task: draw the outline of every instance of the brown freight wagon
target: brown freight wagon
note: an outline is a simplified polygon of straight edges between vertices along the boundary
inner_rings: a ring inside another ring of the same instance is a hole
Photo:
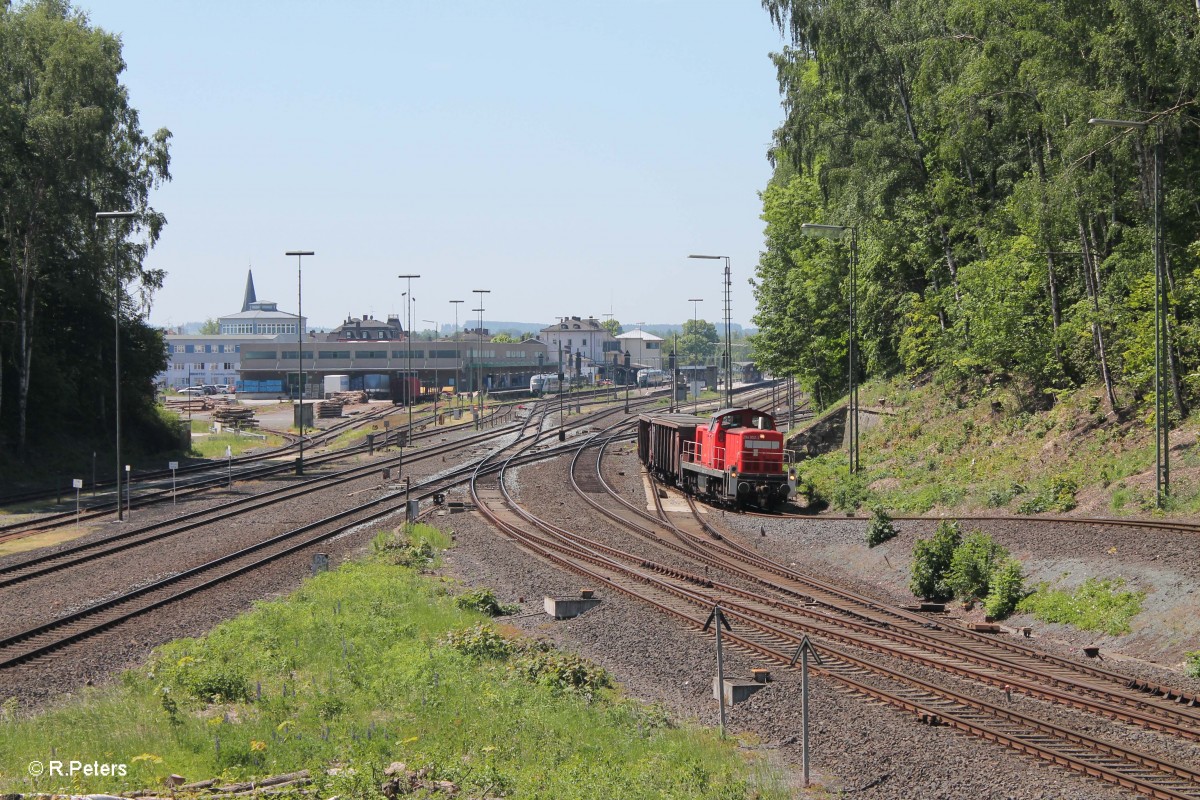
[[[668,485],[677,485],[682,477],[681,460],[686,442],[695,442],[696,427],[708,425],[709,419],[690,414],[676,413],[676,414],[639,415],[638,436],[638,457],[650,473]]]

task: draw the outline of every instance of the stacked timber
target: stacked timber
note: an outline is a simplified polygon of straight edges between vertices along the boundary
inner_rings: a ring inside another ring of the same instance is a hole
[[[193,411],[206,411],[212,409],[212,404],[206,397],[198,397],[196,398],[187,398],[179,399],[169,398],[164,401],[165,408],[182,412]]]
[[[257,428],[259,423],[254,417],[253,409],[237,406],[227,405],[212,412],[212,420],[225,426],[244,429]]]
[[[318,418],[338,418],[343,416],[343,403],[339,400],[333,399],[325,401],[318,401],[316,404],[316,413]]]
[[[368,397],[365,391],[349,391],[345,392],[336,392],[331,394],[329,401],[340,401],[342,405],[363,404],[368,403]]]

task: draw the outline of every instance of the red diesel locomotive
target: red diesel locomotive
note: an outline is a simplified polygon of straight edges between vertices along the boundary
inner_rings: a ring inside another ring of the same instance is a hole
[[[732,408],[719,411],[709,418],[686,414],[648,414],[639,417],[638,440],[638,457],[653,476],[670,485],[675,485],[687,492],[720,503],[742,506],[749,505],[765,508],[775,508],[783,504],[796,485],[796,475],[783,448],[783,434],[775,429],[774,418],[768,413],[750,408]]]

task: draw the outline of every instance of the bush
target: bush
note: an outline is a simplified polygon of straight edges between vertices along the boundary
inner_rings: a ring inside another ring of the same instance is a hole
[[[469,591],[455,598],[455,603],[460,609],[476,611],[492,617],[511,615],[519,611],[520,606],[513,604],[502,604],[495,596],[491,589],[484,587]]]
[[[464,655],[479,659],[504,659],[512,655],[514,649],[511,643],[488,625],[480,625],[470,629],[453,630],[447,633],[443,641],[447,646]]]
[[[991,578],[989,591],[984,601],[985,610],[988,616],[994,619],[1002,619],[1011,615],[1025,594],[1022,570],[1018,561],[1007,559],[997,567]]]
[[[974,531],[968,535],[964,541],[954,549],[950,566],[945,578],[946,587],[957,597],[964,600],[981,599],[988,595],[992,574],[999,564],[1008,558],[1008,551],[989,535],[980,531]]]
[[[883,508],[878,507],[873,510],[871,519],[867,527],[866,538],[868,546],[872,548],[894,538],[898,535],[891,518]]]
[[[944,521],[939,523],[933,538],[926,540],[918,540],[914,547],[910,585],[913,594],[927,600],[944,601],[953,597],[953,593],[946,584],[945,577],[951,565],[954,551],[961,541],[961,530],[957,521]]]
[[[547,687],[558,693],[574,694],[591,700],[599,689],[613,687],[612,678],[606,670],[574,654],[558,651],[543,643],[535,643],[526,647],[513,666],[514,670],[525,679]]]
[[[1185,672],[1189,677],[1196,678],[1200,678],[1200,651],[1192,651],[1185,654]]]
[[[249,679],[240,667],[223,659],[215,658],[184,656],[172,665],[161,660],[154,671],[164,680],[165,688],[164,697],[170,697],[170,686],[203,703],[214,703],[248,701],[250,692]],[[171,710],[164,702],[164,707],[170,714]]]

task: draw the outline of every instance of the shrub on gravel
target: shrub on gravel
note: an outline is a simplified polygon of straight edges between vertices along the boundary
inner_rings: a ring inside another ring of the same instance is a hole
[[[984,601],[985,610],[988,616],[994,619],[1002,619],[1011,615],[1025,594],[1023,573],[1019,562],[1011,558],[1004,561],[996,569],[991,578],[989,591]]]
[[[958,521],[945,520],[940,522],[933,537],[927,540],[918,540],[914,547],[911,573],[910,588],[913,594],[926,600],[941,601],[949,600],[954,595],[944,580],[950,568],[954,551],[961,541],[962,535]]]
[[[873,548],[890,540],[897,536],[897,532],[887,511],[881,507],[876,507],[872,512],[872,517],[867,527],[866,536],[868,547]]]
[[[1145,592],[1123,590],[1124,580],[1088,578],[1083,584],[1072,591],[1052,589],[1046,584],[1041,584],[1035,592],[1022,600],[1017,607],[1018,611],[1032,614],[1043,622],[1064,623],[1086,631],[1102,631],[1111,635],[1116,635],[1131,632],[1131,619],[1140,612]]]
[[[469,591],[455,598],[455,603],[460,609],[476,611],[491,617],[505,616],[514,614],[521,609],[517,604],[504,604],[500,602],[490,588],[481,587]]]
[[[1185,653],[1185,671],[1188,676],[1194,678],[1200,678],[1200,650]]]
[[[973,531],[954,549],[949,569],[945,577],[946,586],[957,597],[965,601],[982,599],[988,595],[993,574],[999,565],[1008,558],[1009,552],[989,535],[980,531]]]

